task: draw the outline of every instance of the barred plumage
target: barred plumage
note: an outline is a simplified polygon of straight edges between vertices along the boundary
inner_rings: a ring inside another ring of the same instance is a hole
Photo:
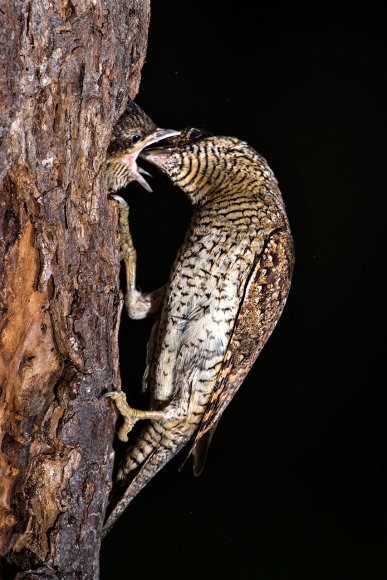
[[[288,295],[294,259],[292,239],[282,197],[276,180],[265,159],[245,143],[231,137],[204,136],[194,130],[186,130],[168,147],[145,151],[141,155],[160,168],[187,194],[194,207],[192,222],[174,264],[166,287],[160,315],[153,328],[149,344],[145,383],[150,393],[152,410],[141,412],[128,408],[122,400],[118,403],[129,421],[148,419],[138,439],[134,442],[120,468],[119,477],[128,487],[120,503],[114,509],[107,524],[107,530],[133,497],[168,460],[190,441],[194,462],[194,472],[200,473],[211,436],[221,415],[245,377],[278,321]],[[145,300],[131,279],[127,302],[139,318],[155,310],[157,300],[150,295]]]

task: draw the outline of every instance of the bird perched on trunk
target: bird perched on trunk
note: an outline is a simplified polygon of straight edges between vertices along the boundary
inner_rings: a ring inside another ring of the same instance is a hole
[[[149,294],[143,294],[136,288],[132,241],[128,241],[127,206],[120,197],[122,246],[126,259],[128,285],[126,303],[131,318],[142,318],[160,308],[149,342],[144,384],[150,394],[151,408],[148,412],[131,408],[122,393],[110,393],[125,419],[119,435],[124,440],[135,422],[144,419],[144,427],[129,449],[119,469],[118,478],[126,488],[118,504],[113,507],[105,527],[107,532],[125,507],[154,475],[181,449],[189,443],[196,475],[201,472],[209,442],[220,417],[239,387],[273,330],[281,314],[289,291],[294,259],[293,243],[282,197],[276,180],[265,159],[246,143],[232,137],[206,136],[194,128],[183,132],[166,147],[144,151],[141,156],[162,170],[186,194],[193,204],[193,218],[165,288]]]
[[[138,181],[147,191],[153,191],[143,176],[149,174],[137,165],[137,158],[142,149],[163,139],[174,136],[180,132],[169,129],[162,129],[158,128],[148,115],[135,103],[129,99],[125,110],[113,128],[112,137],[108,149],[105,164],[105,178],[109,189],[115,191],[126,186],[133,181]]]

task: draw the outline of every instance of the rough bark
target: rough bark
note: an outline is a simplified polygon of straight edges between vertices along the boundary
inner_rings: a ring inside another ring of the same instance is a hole
[[[115,412],[109,400],[99,398],[103,392],[119,386],[117,337],[120,312],[119,273],[119,251],[116,207],[107,197],[103,181],[103,162],[113,123],[122,111],[128,96],[135,97],[145,54],[149,19],[149,0],[59,0],[3,0],[0,11],[2,18],[1,51],[0,248],[0,552],[18,578],[97,578],[102,523],[111,481]]]

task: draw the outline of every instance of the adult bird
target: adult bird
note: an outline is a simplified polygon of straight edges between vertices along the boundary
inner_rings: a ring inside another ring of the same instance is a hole
[[[105,526],[107,532],[125,507],[154,475],[181,449],[189,443],[196,474],[200,473],[212,434],[223,412],[233,397],[276,325],[284,307],[290,286],[294,259],[293,243],[283,200],[276,180],[265,159],[246,143],[234,137],[208,136],[195,129],[188,129],[173,139],[168,146],[144,151],[141,156],[162,170],[188,197],[193,205],[193,217],[184,241],[173,265],[169,280],[162,292],[143,294],[135,286],[135,259],[126,264],[128,285],[126,303],[131,318],[142,318],[159,309],[148,346],[148,356],[143,385],[150,391],[151,410],[132,409],[127,403],[123,393],[111,393],[125,420],[119,436],[124,440],[135,422],[145,420],[144,427],[127,451],[118,471],[118,478],[125,490],[118,504],[114,506]],[[126,205],[120,197],[115,197],[120,203],[123,247],[129,247],[125,240]]]

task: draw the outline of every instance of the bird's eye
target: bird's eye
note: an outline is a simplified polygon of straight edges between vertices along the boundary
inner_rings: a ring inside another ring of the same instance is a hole
[[[203,135],[203,131],[200,130],[195,128],[190,128],[187,137],[190,139],[194,139]]]
[[[139,142],[142,138],[142,136],[140,134],[136,134],[132,136],[131,141],[133,145]]]

